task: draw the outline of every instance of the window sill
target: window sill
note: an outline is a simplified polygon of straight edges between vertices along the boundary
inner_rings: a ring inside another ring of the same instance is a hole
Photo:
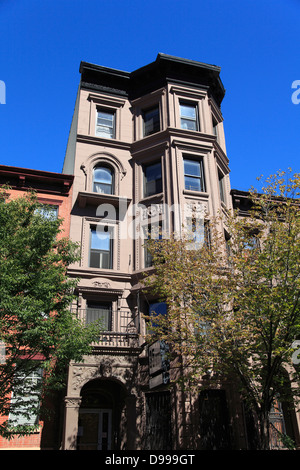
[[[160,200],[158,201],[162,201],[163,199],[163,192],[161,192],[148,196],[144,197],[139,201],[140,205],[141,203],[148,204],[150,202]]]
[[[183,192],[184,195],[191,196],[198,198],[200,197],[203,198],[208,199],[209,197],[209,193],[205,192],[189,190],[184,189]]]

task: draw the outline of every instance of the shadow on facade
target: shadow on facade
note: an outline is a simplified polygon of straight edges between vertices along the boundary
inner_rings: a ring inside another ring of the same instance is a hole
[[[127,430],[128,426],[127,419],[127,409],[128,395],[120,383],[107,379],[95,379],[84,385],[81,391],[81,395],[82,399],[79,411],[78,424],[77,450],[122,450],[127,439]]]

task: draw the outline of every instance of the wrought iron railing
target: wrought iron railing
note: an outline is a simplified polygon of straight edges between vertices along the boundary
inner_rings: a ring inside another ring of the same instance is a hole
[[[131,311],[122,309],[115,311],[108,308],[94,309],[96,308],[88,308],[84,309],[72,309],[79,319],[86,324],[96,321],[100,321],[103,330],[99,336],[99,341],[92,343],[92,346],[98,349],[101,348],[134,348],[139,346],[139,336],[135,324],[133,316]]]

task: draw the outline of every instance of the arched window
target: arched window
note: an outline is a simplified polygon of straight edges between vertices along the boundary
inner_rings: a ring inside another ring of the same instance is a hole
[[[108,167],[104,166],[98,166],[94,168],[93,177],[93,191],[99,193],[109,194],[113,194],[114,190],[114,174],[112,170]]]

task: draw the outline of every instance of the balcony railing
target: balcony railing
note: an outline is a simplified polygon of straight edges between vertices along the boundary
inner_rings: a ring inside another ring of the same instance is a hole
[[[139,336],[134,323],[134,319],[131,311],[127,310],[112,311],[108,308],[95,309],[93,308],[88,308],[84,309],[80,309],[72,310],[83,323],[88,324],[100,320],[104,331],[99,336],[99,341],[92,343],[92,346],[96,349],[106,349],[117,348],[124,349],[122,348],[130,349],[139,347]]]

